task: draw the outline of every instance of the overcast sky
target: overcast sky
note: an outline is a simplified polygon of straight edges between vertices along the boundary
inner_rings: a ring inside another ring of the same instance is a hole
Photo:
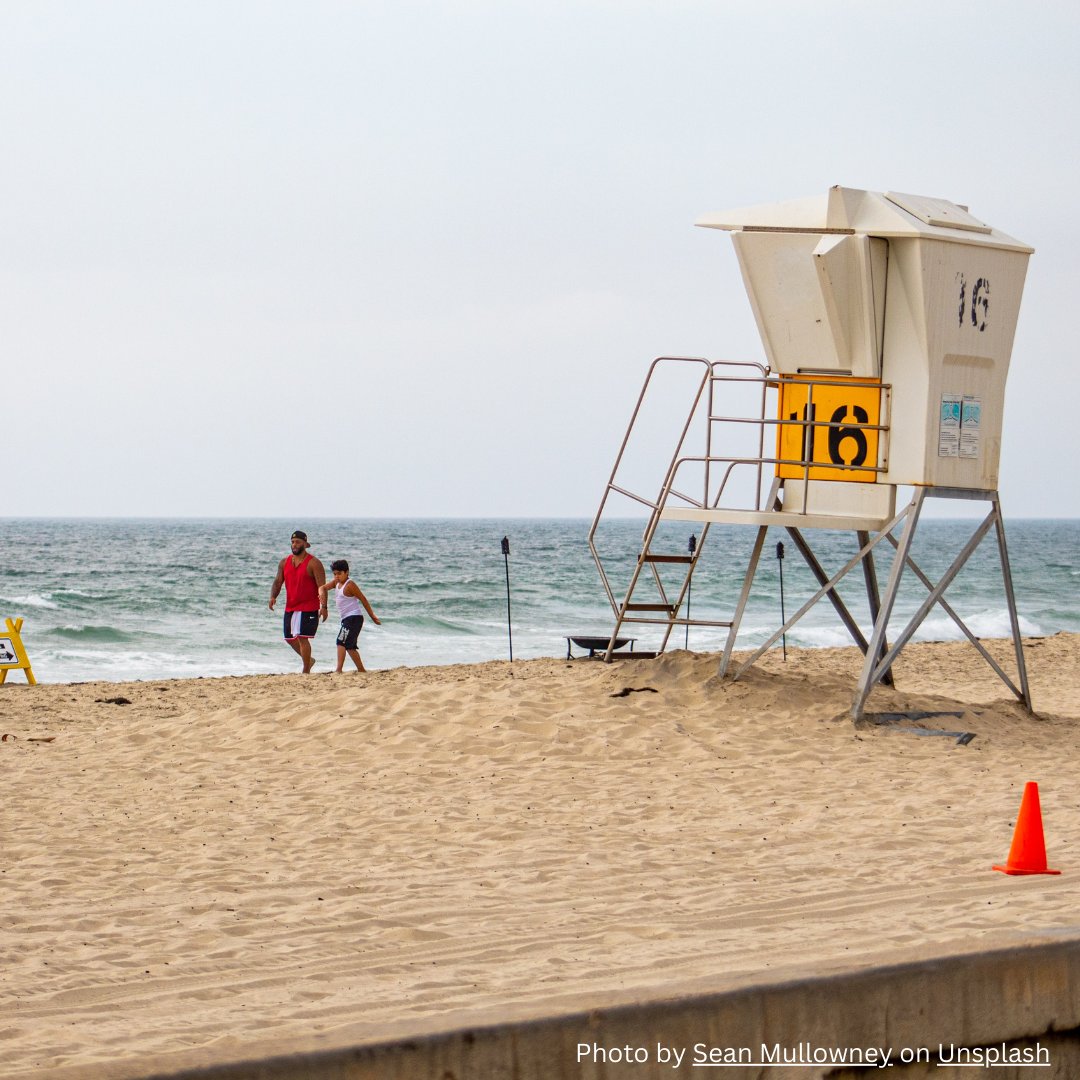
[[[1080,7],[1073,3],[696,2],[692,0],[390,0],[383,2],[0,0],[0,336],[3,468],[0,515],[587,516],[593,513],[647,365],[656,354],[764,358],[728,235],[692,226],[703,212],[823,193],[831,184],[945,197],[1034,247],[1007,391],[1001,486],[1007,516],[1080,516],[1077,458],[1080,132]]]

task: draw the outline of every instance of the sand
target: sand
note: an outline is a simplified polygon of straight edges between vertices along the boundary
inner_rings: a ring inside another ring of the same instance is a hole
[[[960,711],[921,726],[976,733],[972,742],[853,724],[847,715],[860,659],[853,649],[772,652],[737,683],[716,680],[716,656],[674,652],[653,661],[540,660],[352,674],[27,686],[17,671],[0,690],[3,809],[0,843],[0,1077],[118,1077],[451,1025],[462,1015],[530,1015],[672,992],[703,980],[718,988],[792,967],[873,965],[912,949],[969,950],[1080,922],[1080,636],[1061,634],[1025,643],[1037,719],[1025,713],[968,643],[910,645],[897,664],[897,690],[875,689],[870,710]],[[1062,876],[1007,877],[990,869],[1007,856],[1024,784],[1039,781],[1050,863]],[[1010,672],[1008,644],[991,645]]]

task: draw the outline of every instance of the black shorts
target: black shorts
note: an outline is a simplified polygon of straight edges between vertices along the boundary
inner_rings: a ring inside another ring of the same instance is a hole
[[[290,641],[300,638],[313,638],[317,632],[319,617],[319,611],[288,611],[284,613],[283,629],[285,641]]]
[[[359,636],[364,620],[363,615],[359,614],[343,617],[337,637],[337,644],[348,650],[356,650]]]

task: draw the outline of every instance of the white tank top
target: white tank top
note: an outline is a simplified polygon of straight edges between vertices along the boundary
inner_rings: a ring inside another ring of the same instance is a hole
[[[350,577],[342,586],[335,585],[336,600],[339,616],[343,619],[349,616],[361,614],[361,604],[357,597],[345,595],[344,589],[351,579]]]

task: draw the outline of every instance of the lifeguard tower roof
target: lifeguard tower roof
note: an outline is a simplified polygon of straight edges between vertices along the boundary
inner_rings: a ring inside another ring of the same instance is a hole
[[[705,214],[696,221],[695,225],[729,231],[779,231],[846,234],[857,233],[884,238],[928,237],[970,245],[974,244],[1031,254],[1033,248],[974,217],[966,207],[941,198],[892,192],[883,193],[835,186],[824,195]]]

